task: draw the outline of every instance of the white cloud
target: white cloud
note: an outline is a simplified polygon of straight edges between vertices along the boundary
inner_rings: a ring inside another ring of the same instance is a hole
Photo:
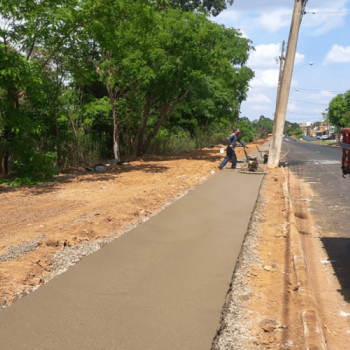
[[[346,47],[340,46],[336,44],[335,43],[332,48],[327,54],[323,63],[324,66],[328,64],[337,63],[341,63],[350,62],[350,46]]]
[[[322,92],[311,94],[307,97],[316,100],[318,100],[327,101],[331,99],[335,96],[336,96],[336,93],[331,92],[327,91],[320,91]]]
[[[289,0],[265,0],[263,6],[260,0],[235,0],[233,7],[230,6],[217,17],[211,17],[212,20],[218,23],[222,23],[229,27],[244,28],[244,36],[247,37],[246,33],[250,34],[254,31],[264,29],[271,33],[274,33],[283,28],[288,28],[291,22],[293,9],[293,1]],[[302,27],[306,27],[307,33],[316,36],[324,34],[336,28],[343,26],[345,22],[344,18],[349,11],[346,6],[350,0],[310,0],[306,9],[307,13],[303,18]]]
[[[322,3],[317,3],[318,7],[311,7],[314,3],[310,2],[306,10],[307,12],[303,19],[303,26],[308,27],[312,27],[316,29],[311,34],[316,36],[324,34],[336,28],[340,27],[345,23],[344,18],[348,10],[345,6],[349,0],[333,0]]]
[[[265,94],[259,93],[257,94],[252,94],[252,96],[249,96],[247,100],[248,102],[265,103],[270,103],[271,101]]]
[[[293,10],[285,8],[280,8],[282,9],[278,9],[271,12],[266,12],[261,15],[257,20],[257,25],[269,31],[270,32],[275,32],[284,27],[290,26],[292,14]]]
[[[241,28],[236,29],[239,30],[241,33],[243,38],[250,39],[250,38],[246,32]]]
[[[262,70],[259,69],[255,70],[255,77],[253,81],[251,82],[251,86],[254,88],[259,87],[263,87],[276,88],[278,84],[278,80],[279,70],[277,69],[272,69]]]
[[[252,106],[252,109],[255,110],[265,110],[269,109],[269,107],[265,105],[256,105]]]
[[[255,77],[250,84],[253,89],[262,87],[269,88],[277,88],[278,84],[279,69],[268,69],[264,70],[262,69],[259,69],[255,70]],[[298,81],[293,79],[292,83],[292,87],[294,87],[298,86]]]
[[[278,59],[281,54],[281,44],[279,43],[275,44],[271,43],[272,44],[265,44],[255,46],[255,51],[251,52],[249,60],[247,64],[250,67],[265,67],[274,68],[279,67]],[[297,65],[304,61],[305,55],[296,52],[295,63]]]
[[[281,48],[281,44],[270,44],[266,45],[259,45],[255,47],[255,51],[252,51],[247,65],[253,67],[277,67],[278,62],[276,62],[276,59],[280,56]]]
[[[342,41],[345,20],[349,20],[350,16],[346,17],[344,13],[337,12],[350,12],[350,0],[308,0],[306,12],[317,12],[317,14],[306,14],[303,18],[300,36],[299,50],[304,50],[297,54],[295,63],[293,80],[291,91],[291,99],[319,103],[323,105],[318,105],[296,102],[290,106],[291,112],[289,119],[306,118],[298,114],[304,111],[307,114],[314,113],[320,116],[319,112],[337,93],[325,91],[319,91],[323,88],[327,90],[346,90],[346,85],[343,81],[344,75],[341,64],[330,64],[330,62],[319,71],[304,65],[308,60],[315,61],[315,66],[321,64],[326,57],[326,53],[330,50],[335,43],[343,46],[344,51],[350,44]],[[268,108],[262,112],[271,117],[274,111],[277,89],[279,65],[275,59],[281,55],[281,46],[280,41],[288,39],[288,34],[292,16],[293,0],[264,0],[263,4],[260,0],[235,0],[233,5],[213,20],[231,27],[244,29],[244,36],[249,36],[254,42],[256,51],[251,53],[247,65],[255,71],[255,77],[250,83],[251,87],[247,99],[242,106],[243,113],[252,120],[257,118],[261,108]],[[323,40],[323,51],[326,46],[326,52],[323,53],[319,40],[314,41],[311,36],[321,35],[333,31],[334,36],[324,35]],[[261,96],[266,96],[271,102],[269,103]],[[299,88],[299,92],[292,92]],[[328,80],[331,75],[333,80]],[[312,120],[312,115],[307,118]]]
[[[301,109],[296,102],[292,101],[289,101],[288,106],[288,110],[291,111],[300,111]]]

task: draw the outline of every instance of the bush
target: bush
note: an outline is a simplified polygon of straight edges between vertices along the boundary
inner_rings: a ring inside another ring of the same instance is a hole
[[[14,160],[11,166],[11,170],[16,172],[15,178],[1,179],[0,181],[5,184],[13,186],[30,185],[36,184],[41,182],[46,181],[52,180],[53,176],[58,174],[58,170],[56,165],[57,159],[57,154],[52,152],[42,153],[37,151],[27,150],[21,154],[21,156]]]

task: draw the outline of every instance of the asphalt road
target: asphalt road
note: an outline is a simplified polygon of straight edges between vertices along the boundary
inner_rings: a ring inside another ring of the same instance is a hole
[[[307,141],[315,141],[319,139],[314,138],[316,137],[308,136],[304,136],[303,139]]]
[[[318,220],[320,226],[324,232],[333,233],[328,237],[321,238],[342,288],[340,292],[343,294],[345,300],[350,301],[350,180],[348,176],[345,180],[342,176],[341,165],[342,153],[341,148],[304,143],[297,141],[293,141],[286,138],[283,142],[282,150],[287,153],[286,159],[289,164],[290,171],[309,183],[313,191],[317,194],[317,198],[311,202],[311,209]]]
[[[95,253],[85,258],[75,266],[6,309],[0,311],[0,350],[6,350],[168,350],[209,350],[220,324],[220,317],[237,259],[256,201],[263,175],[245,175],[229,169],[218,173],[209,180],[147,221]]]

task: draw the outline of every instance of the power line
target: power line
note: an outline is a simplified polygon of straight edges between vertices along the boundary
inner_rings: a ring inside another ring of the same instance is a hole
[[[328,107],[328,104],[316,103],[306,101],[298,100],[290,99],[290,101],[300,102],[309,104],[320,105],[327,105]]]
[[[299,113],[288,111],[287,112],[287,113],[299,115],[303,115],[314,116],[318,116],[322,113],[318,114],[311,114]]]
[[[342,11],[336,11],[330,12],[332,11],[326,12],[309,12],[305,11],[304,14],[314,14],[312,15],[319,14],[350,14],[349,10],[348,12]]]
[[[315,89],[303,88],[298,87],[296,90],[301,90],[303,92],[321,92],[338,93],[344,93],[344,90],[329,90],[323,89],[319,90]]]

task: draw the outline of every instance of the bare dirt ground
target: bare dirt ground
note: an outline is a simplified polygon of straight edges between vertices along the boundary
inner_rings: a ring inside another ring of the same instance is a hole
[[[252,286],[253,295],[246,304],[252,315],[256,314],[258,318],[256,323],[252,325],[251,335],[255,338],[254,342],[257,348],[276,349],[304,349],[304,336],[300,311],[298,307],[300,299],[296,277],[293,267],[293,256],[289,253],[290,245],[288,233],[288,215],[283,192],[283,184],[284,180],[282,169],[275,169],[268,172],[262,194],[266,201],[260,220],[257,250],[260,262],[251,268],[249,279]]]
[[[312,191],[309,184],[289,173],[289,186],[292,199],[299,232],[302,236],[303,245],[309,268],[313,290],[315,295],[323,329],[324,336],[326,341],[328,350],[344,350],[349,348],[350,334],[350,307],[339,292],[341,287],[334,271],[330,260],[323,246],[321,239],[325,237],[337,236],[331,232],[326,232],[322,230],[316,218],[309,209],[311,200],[318,200],[317,194]]]
[[[95,251],[103,244],[119,236],[135,225],[161,210],[165,206],[212,176],[212,171],[217,171],[218,164],[223,157],[218,147],[172,155],[168,157],[146,157],[134,161],[127,165],[111,167],[108,171],[100,173],[76,172],[58,175],[57,182],[21,188],[0,187],[0,306],[6,307],[19,297],[26,294],[79,260],[83,256]],[[244,157],[243,148],[236,148],[237,157]],[[248,149],[249,153],[255,150],[255,146]],[[266,141],[256,143],[261,144]]]
[[[260,219],[256,251],[259,257],[259,262],[250,268],[248,277],[252,292],[252,297],[246,302],[246,306],[252,316],[257,315],[250,331],[256,349],[304,349],[304,336],[300,311],[298,307],[300,300],[296,277],[293,267],[293,256],[289,253],[290,245],[288,233],[288,215],[283,192],[283,184],[284,180],[282,169],[273,169],[267,174],[262,192],[265,202]]]
[[[273,169],[268,171],[263,182],[260,194],[235,272],[233,276],[232,284],[224,307],[221,328],[217,337],[214,341],[213,350],[231,350],[235,349],[246,350],[285,349],[306,349],[300,306],[301,300],[298,291],[297,279],[293,265],[293,257],[290,251],[291,243],[289,237],[288,211],[283,190],[284,177],[282,169]]]
[[[220,331],[214,342],[212,350],[225,350],[306,349],[305,335],[307,331],[303,324],[303,304],[294,267],[289,231],[289,210],[293,210],[300,235],[310,277],[310,283],[316,304],[324,337],[329,350],[344,350],[349,348],[350,334],[350,306],[340,293],[341,287],[334,271],[330,260],[322,244],[322,237],[331,237],[332,233],[323,231],[310,211],[310,200],[317,201],[317,195],[312,192],[309,184],[297,178],[286,170],[287,183],[293,204],[292,209],[286,204],[283,189],[285,179],[282,169],[269,170],[264,180],[258,201],[233,278],[231,287],[224,308]],[[315,340],[316,348],[321,350],[322,346]]]

